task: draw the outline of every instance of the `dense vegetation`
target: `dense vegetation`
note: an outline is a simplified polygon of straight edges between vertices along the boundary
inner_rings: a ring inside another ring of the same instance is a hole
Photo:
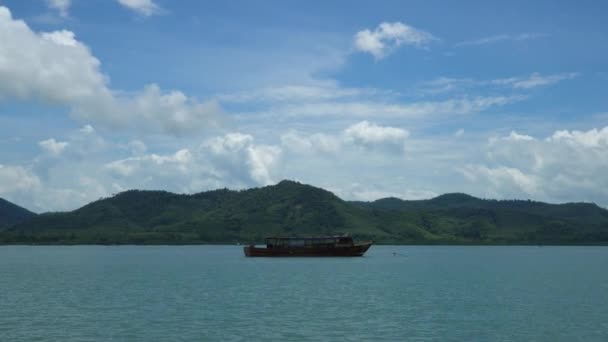
[[[36,215],[26,209],[0,198],[0,229],[9,227],[14,225],[25,221]]]
[[[388,198],[370,202],[346,202],[325,190],[290,181],[284,181],[276,185],[240,191],[218,190],[189,195],[182,195],[159,191],[126,191],[113,197],[99,200],[71,212],[41,214],[0,230],[0,244],[167,244],[240,243],[261,242],[266,235],[310,235],[350,233],[357,239],[373,239],[376,243],[397,244],[608,244],[608,211],[590,203],[549,204],[530,201],[501,201],[480,199],[464,194],[447,194],[429,200],[407,201],[394,198]]]

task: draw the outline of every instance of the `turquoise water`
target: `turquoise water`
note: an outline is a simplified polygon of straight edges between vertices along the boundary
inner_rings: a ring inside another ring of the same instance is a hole
[[[364,258],[244,258],[240,246],[141,247],[137,246],[111,247],[96,246],[50,247],[0,246],[0,341],[243,341],[247,340],[306,341],[360,341],[608,341],[608,247],[481,247],[373,246]]]

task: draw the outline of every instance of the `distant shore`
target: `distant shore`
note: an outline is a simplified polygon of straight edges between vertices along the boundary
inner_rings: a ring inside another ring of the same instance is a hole
[[[17,243],[0,243],[0,247],[5,246],[231,246],[240,247],[248,245],[248,243],[244,244],[224,243],[185,242],[179,243],[162,242],[154,243],[71,243],[26,243],[21,242]],[[578,242],[574,243],[551,243],[551,242],[536,244],[538,243],[524,243],[520,242],[506,243],[457,243],[435,242],[421,242],[419,243],[374,243],[374,246],[535,246],[539,247],[548,246],[608,246],[608,243],[604,242],[599,243],[595,242],[583,243]],[[262,243],[256,243],[256,245],[262,245]]]

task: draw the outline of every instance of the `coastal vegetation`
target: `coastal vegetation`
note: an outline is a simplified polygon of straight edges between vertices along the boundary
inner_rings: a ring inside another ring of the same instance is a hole
[[[406,200],[387,198],[371,202],[344,201],[326,190],[291,181],[282,181],[276,185],[237,191],[223,189],[188,195],[157,191],[132,190],[92,202],[74,211],[34,214],[7,201],[0,201],[0,244],[210,244],[261,243],[266,236],[275,235],[291,236],[324,235],[350,233],[357,240],[370,240],[382,244],[608,244],[608,210],[591,203],[550,204],[527,200],[491,200],[478,198],[464,194],[445,194],[429,200]]]

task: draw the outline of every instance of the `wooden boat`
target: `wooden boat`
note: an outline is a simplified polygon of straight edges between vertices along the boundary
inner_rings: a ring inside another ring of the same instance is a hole
[[[269,237],[265,239],[266,246],[260,247],[253,245],[244,246],[244,252],[247,257],[275,257],[298,256],[324,257],[335,256],[349,257],[352,256],[362,256],[371,247],[372,241],[359,244],[355,244],[351,236],[347,235],[341,235],[337,236],[301,237]]]

